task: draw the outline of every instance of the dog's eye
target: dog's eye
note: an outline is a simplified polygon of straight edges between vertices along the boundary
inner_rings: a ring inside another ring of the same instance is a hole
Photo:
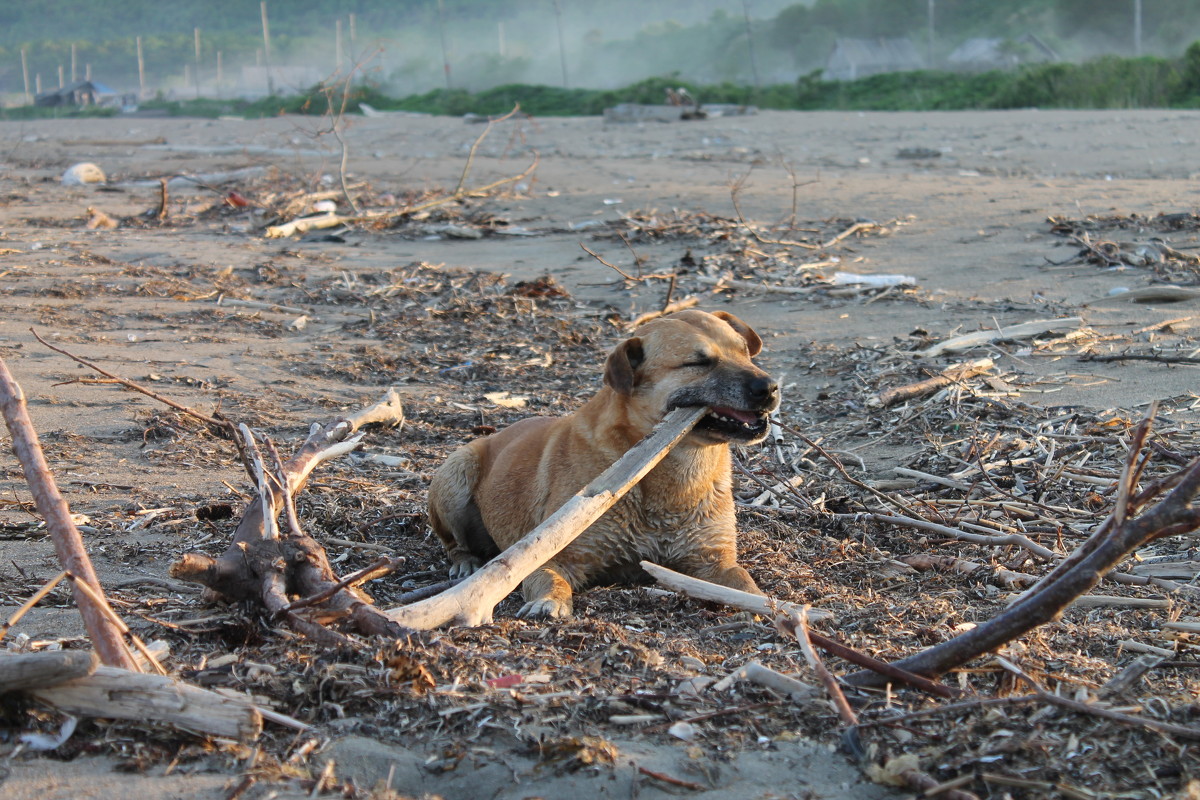
[[[713,366],[716,362],[714,358],[704,355],[697,355],[685,362],[680,366],[685,367],[703,367],[705,368]]]

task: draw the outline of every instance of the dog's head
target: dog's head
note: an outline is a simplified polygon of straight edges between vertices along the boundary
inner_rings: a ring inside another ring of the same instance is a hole
[[[625,399],[631,420],[647,431],[675,407],[706,406],[712,410],[695,428],[690,438],[706,444],[753,443],[762,440],[768,432],[768,417],[779,405],[778,384],[750,360],[762,350],[762,340],[746,323],[730,313],[687,310],[659,318],[639,327],[634,336],[618,345],[608,358],[604,382]]]

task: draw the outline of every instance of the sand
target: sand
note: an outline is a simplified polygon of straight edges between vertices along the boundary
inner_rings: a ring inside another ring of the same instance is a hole
[[[1149,270],[1066,263],[1077,249],[1049,231],[1047,218],[1191,212],[1198,201],[1200,111],[1029,111],[898,113],[771,112],[674,124],[614,125],[592,118],[522,120],[497,125],[472,158],[465,186],[481,186],[519,173],[538,157],[537,171],[512,194],[486,201],[489,212],[532,235],[498,235],[475,239],[351,231],[336,241],[270,240],[248,216],[160,228],[84,229],[90,206],[116,217],[140,214],[157,203],[159,175],[215,173],[253,167],[308,180],[316,187],[335,188],[341,151],[321,118],[226,120],[131,118],[0,123],[0,355],[23,387],[72,509],[98,518],[120,504],[228,496],[223,481],[241,480],[234,463],[148,462],[141,454],[140,427],[156,403],[76,379],[89,373],[33,341],[30,327],[75,352],[199,407],[218,394],[241,397],[237,409],[260,408],[275,426],[295,428],[376,396],[379,386],[295,373],[294,364],[357,352],[340,330],[363,316],[352,308],[324,307],[299,326],[292,311],[217,308],[217,298],[138,292],[130,264],[151,278],[284,269],[300,280],[371,272],[416,262],[503,273],[513,281],[553,276],[584,309],[609,307],[626,320],[661,305],[665,284],[629,284],[579,248],[581,242],[624,270],[634,271],[632,253],[616,240],[592,241],[587,225],[637,211],[675,209],[735,218],[733,186],[742,216],[759,224],[875,221],[886,234],[849,239],[837,252],[846,271],[915,277],[921,302],[867,302],[745,291],[702,297],[701,307],[722,307],[751,322],[767,341],[761,363],[778,374],[800,374],[800,346],[872,346],[906,340],[918,330],[935,339],[1037,319],[1079,315],[1093,330],[1122,334],[1179,317],[1175,331],[1195,330],[1195,302],[1127,304],[1109,294],[1152,284]],[[348,121],[348,179],[394,194],[456,186],[482,126],[458,119],[398,114]],[[7,763],[2,792],[9,798],[112,797],[131,790],[152,797],[224,797],[235,771],[148,778],[113,774],[108,761],[82,758],[68,764],[22,757]],[[1195,391],[1195,369],[1140,362],[1090,364],[1028,358],[1018,363],[1028,373],[1065,376],[1054,394],[1027,402],[1128,410]],[[884,797],[886,790],[863,787],[857,770],[818,742],[752,755],[724,777],[718,793],[726,797]],[[472,781],[461,772],[401,788],[453,797],[506,797],[629,794],[633,778],[627,766],[577,785],[534,776],[527,785],[508,781],[529,764],[516,759],[512,770],[490,766]],[[148,529],[131,538],[97,539],[93,556],[108,583],[161,573],[177,545],[174,529]],[[388,773],[380,764],[424,759],[358,737],[331,747],[367,786]],[[45,540],[0,541],[0,557],[46,579],[57,569]],[[34,639],[79,635],[69,607],[32,613],[18,629]],[[647,272],[669,271],[685,255],[686,242],[667,240],[635,247]],[[669,746],[631,739],[622,745],[641,763],[671,769],[683,756]],[[109,186],[63,187],[58,176],[81,160],[96,163],[109,175]],[[885,476],[901,441],[859,451],[868,470]],[[817,405],[826,385],[784,379],[791,402]],[[198,209],[217,195],[201,189],[173,188],[173,197]],[[0,480],[5,498],[24,497],[20,476],[8,465]],[[13,526],[30,520],[15,504],[0,506],[0,519]],[[639,797],[659,797],[662,787],[641,785]],[[1191,233],[1171,240],[1176,247],[1197,246]],[[918,148],[936,152],[916,159],[899,155]],[[253,280],[242,283],[242,296],[256,297]],[[261,301],[280,303],[266,284]]]

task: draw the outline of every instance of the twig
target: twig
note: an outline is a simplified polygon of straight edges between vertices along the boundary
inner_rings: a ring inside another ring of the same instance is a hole
[[[324,601],[342,589],[356,586],[371,580],[377,579],[393,572],[406,562],[406,557],[381,556],[372,564],[346,576],[336,583],[317,593],[304,598],[297,599],[285,607],[284,611],[292,611]]]
[[[518,102],[511,111],[500,117],[493,119],[489,119],[484,129],[475,140],[469,150],[460,179],[453,193],[453,197],[460,197],[475,156],[477,149],[489,133],[494,124],[508,120],[520,111],[520,106]]]
[[[822,249],[820,245],[804,242],[785,240],[773,240],[763,237],[746,219],[740,207],[739,196],[746,180],[750,173],[745,174],[732,183],[730,189],[731,201],[740,224],[760,243],[770,245],[788,247],[797,247],[810,250]],[[817,181],[810,181],[803,184],[793,185],[793,193],[798,186],[819,182]]]
[[[130,380],[123,378],[100,367],[94,363],[63,349],[51,344],[31,328],[30,331],[34,338],[49,349],[61,354],[127,388],[147,396],[165,405],[215,427],[229,432],[231,439],[237,440],[235,427],[231,421],[205,415],[142,386]]]
[[[670,785],[695,791],[703,791],[709,788],[705,785],[677,778],[658,772],[649,769],[643,766],[638,766],[639,773]]]
[[[836,680],[826,667],[813,648],[809,633],[807,620],[809,608],[806,604],[798,612],[790,615],[795,637],[806,660],[817,675],[833,703],[843,724],[850,729],[858,725],[857,715],[850,706]]]
[[[68,571],[63,571],[45,584],[14,612],[0,628],[0,641],[4,638],[9,630],[30,610],[48,594],[63,580],[69,575]]]
[[[1035,679],[1014,663],[998,655],[995,660],[1005,669],[1024,680],[1034,691],[1039,699],[1051,704],[1074,711],[1088,714],[1132,726],[1145,728],[1168,735],[1194,740],[1200,740],[1200,728],[1186,726],[1163,722],[1150,718],[1135,716],[1098,707],[1057,695],[1041,686]]]

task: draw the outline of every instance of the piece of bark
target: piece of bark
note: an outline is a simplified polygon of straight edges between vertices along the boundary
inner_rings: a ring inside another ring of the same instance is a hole
[[[388,610],[387,615],[400,625],[417,630],[428,630],[446,625],[477,626],[491,621],[494,607],[530,575],[573,541],[662,460],[674,445],[681,441],[707,412],[707,408],[676,408],[645,438],[527,535],[493,559],[460,584],[428,600]]]
[[[932,357],[951,352],[958,352],[1000,340],[1030,338],[1045,333],[1077,329],[1083,323],[1082,319],[1077,317],[1047,320],[1038,320],[1007,326],[1001,329],[978,331],[949,339],[918,352],[921,356]]]
[[[58,490],[40,446],[36,432],[28,413],[23,392],[12,376],[4,362],[0,358],[0,407],[11,436],[11,447],[21,465],[38,511],[45,521],[59,562],[62,568],[90,586],[99,599],[95,601],[77,585],[73,585],[73,595],[89,637],[104,664],[136,670],[137,666],[119,631],[110,621],[112,615],[78,529],[72,520],[68,505]]]
[[[349,220],[334,213],[325,213],[318,215],[300,218],[277,226],[269,226],[264,235],[268,238],[285,238],[312,230],[324,229],[338,226],[343,224]]]
[[[1143,654],[1135,659],[1101,687],[1097,693],[1100,698],[1105,699],[1113,697],[1131,689],[1141,678],[1145,673],[1159,666],[1167,658],[1156,654]]]
[[[94,651],[74,650],[59,650],[24,653],[0,653],[0,693],[49,687],[93,674],[99,665],[99,660]]]
[[[162,676],[131,672],[118,668],[101,666],[91,675],[54,686],[30,691],[32,696],[66,713],[84,716],[159,722],[205,734],[248,741],[258,736],[262,729],[262,716],[253,705]]]
[[[817,687],[762,665],[759,661],[752,661],[743,665],[712,685],[709,690],[716,692],[723,691],[744,680],[779,693],[795,701],[810,698],[817,694]]]
[[[989,357],[954,365],[944,370],[937,375],[918,382],[890,388],[869,399],[868,406],[877,408],[890,406],[903,401],[926,396],[954,383],[985,373],[993,368],[994,362]]]

